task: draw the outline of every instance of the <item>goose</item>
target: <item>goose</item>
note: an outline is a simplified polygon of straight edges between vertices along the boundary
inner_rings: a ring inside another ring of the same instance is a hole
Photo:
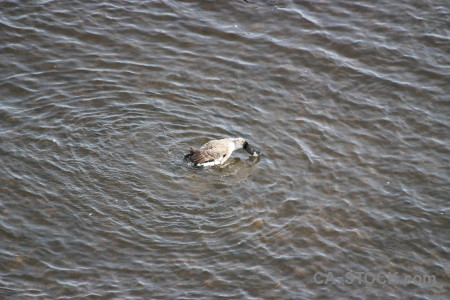
[[[194,166],[208,166],[221,165],[231,156],[232,152],[236,150],[243,149],[247,151],[251,156],[260,156],[260,151],[253,148],[249,144],[245,139],[241,138],[223,138],[225,139],[213,140],[206,143],[198,149],[190,148],[190,152],[184,158],[189,161],[193,163]]]

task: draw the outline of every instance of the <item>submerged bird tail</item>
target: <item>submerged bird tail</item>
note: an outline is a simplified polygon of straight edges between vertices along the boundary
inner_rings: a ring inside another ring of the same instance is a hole
[[[191,147],[189,150],[190,152],[184,156],[184,160],[189,161],[193,162],[192,161],[191,159],[194,154],[196,150],[197,149],[195,149]]]

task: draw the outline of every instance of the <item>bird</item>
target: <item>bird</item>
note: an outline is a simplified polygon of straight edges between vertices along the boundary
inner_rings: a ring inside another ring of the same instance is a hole
[[[260,156],[260,151],[250,146],[248,142],[244,139],[239,137],[240,138],[227,138],[215,140],[212,140],[206,143],[198,149],[190,148],[189,153],[184,156],[184,159],[191,162],[195,166],[210,166],[221,165],[231,156],[232,152],[236,150],[243,149],[247,151],[251,156]]]

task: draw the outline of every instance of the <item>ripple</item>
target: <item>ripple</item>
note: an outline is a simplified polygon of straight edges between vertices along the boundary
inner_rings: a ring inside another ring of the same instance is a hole
[[[4,98],[0,106],[0,199],[0,235],[5,242],[0,251],[1,295],[6,297],[77,298],[251,298],[327,298],[331,294],[341,298],[362,298],[361,286],[314,284],[313,277],[317,271],[342,276],[349,271],[434,274],[440,281],[436,287],[364,286],[364,291],[376,295],[387,292],[397,298],[448,294],[444,283],[448,278],[444,267],[448,250],[446,196],[448,192],[448,127],[446,83],[446,7],[433,2],[368,4],[360,1],[336,4],[332,1],[297,3],[287,1],[218,3],[214,2],[115,3],[74,1],[69,7],[50,0],[19,4],[6,1],[0,22],[4,32],[2,69],[6,71],[0,82]],[[196,147],[213,138],[243,136],[261,149],[263,156],[253,161],[242,151],[236,151],[224,167],[194,169],[181,160],[189,147]]]

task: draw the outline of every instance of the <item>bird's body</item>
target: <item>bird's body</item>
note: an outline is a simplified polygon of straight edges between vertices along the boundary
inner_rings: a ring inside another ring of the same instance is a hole
[[[245,149],[250,155],[255,156],[259,156],[259,151],[254,149],[242,138],[224,138],[226,139],[212,140],[206,143],[198,149],[191,148],[190,153],[185,156],[185,159],[188,160],[194,164],[194,166],[209,166],[220,165],[224,163],[231,155],[235,150],[241,149]]]

